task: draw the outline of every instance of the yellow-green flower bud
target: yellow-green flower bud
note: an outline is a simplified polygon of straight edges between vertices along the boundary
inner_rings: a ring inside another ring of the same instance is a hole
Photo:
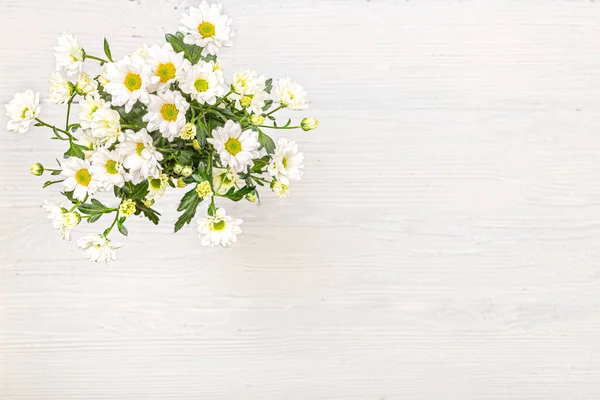
[[[210,184],[208,181],[203,181],[196,186],[196,191],[199,197],[204,198],[208,198],[212,196],[213,194]]]
[[[181,164],[177,163],[173,168],[173,172],[178,175],[181,175],[182,173],[183,168],[184,168]]]
[[[264,124],[265,118],[263,115],[259,114],[254,114],[250,116],[250,121],[252,125],[257,126]]]
[[[200,146],[198,141],[197,140],[193,140],[192,144],[194,149],[197,151],[200,151],[201,150],[201,146]]]
[[[182,188],[186,186],[188,184],[182,179],[184,178],[178,178],[177,181],[176,185],[178,188]]]
[[[246,200],[252,203],[256,202],[258,199],[256,192],[257,191],[252,191],[254,192],[249,193],[245,196]]]
[[[64,226],[70,229],[74,228],[76,226],[80,223],[81,219],[81,216],[76,212],[70,212],[66,210],[64,210],[62,216],[62,222]]]
[[[119,207],[119,213],[121,216],[128,217],[134,214],[136,210],[136,206],[134,201],[129,199],[127,199],[123,201]]]
[[[191,140],[195,138],[197,133],[197,129],[196,126],[190,123],[186,123],[182,129],[180,131],[179,137],[184,140]]]
[[[40,176],[43,174],[44,170],[43,164],[37,163],[30,167],[30,173],[36,176]]]
[[[181,174],[183,177],[187,177],[193,174],[193,170],[191,166],[184,166],[182,169]]]
[[[316,129],[318,126],[319,122],[317,119],[313,118],[304,118],[301,123],[301,126],[304,131],[308,131]]]
[[[250,106],[252,102],[252,98],[253,97],[245,95],[247,96],[243,96],[241,100],[240,101],[241,106],[245,108]]]

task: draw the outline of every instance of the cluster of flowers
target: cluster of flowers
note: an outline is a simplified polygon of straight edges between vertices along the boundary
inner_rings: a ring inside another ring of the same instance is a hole
[[[178,208],[181,213],[175,225],[175,232],[192,221],[201,202],[207,202],[207,215],[197,220],[202,245],[227,246],[237,241],[242,220],[234,218],[215,205],[215,198],[256,202],[258,198],[257,186],[268,186],[279,197],[286,197],[291,181],[301,179],[304,157],[294,142],[281,137],[276,143],[265,133],[264,129],[315,129],[319,122],[313,118],[303,118],[299,126],[291,126],[291,120],[279,126],[274,114],[281,109],[302,110],[307,109],[307,94],[302,86],[287,78],[274,81],[245,68],[234,73],[230,83],[225,83],[224,74],[215,57],[222,47],[232,45],[231,19],[222,13],[221,5],[202,3],[197,7],[192,7],[182,16],[180,29],[175,35],[167,34],[165,45],[142,45],[134,53],[114,62],[108,42],[103,41],[106,59],[88,54],[73,35],[64,32],[55,49],[57,72],[52,75],[49,98],[52,102],[67,105],[65,128],[40,120],[40,95],[29,90],[15,95],[6,108],[10,120],[7,127],[9,131],[24,133],[33,125],[50,128],[54,139],[63,141],[69,146],[57,169],[47,168],[38,163],[31,167],[31,173],[38,176],[47,173],[62,177],[43,185],[61,184],[68,204],[45,202],[44,207],[62,239],[70,240],[72,230],[84,219],[91,223],[106,215],[115,214],[111,224],[103,233],[83,236],[77,242],[86,258],[96,262],[107,262],[116,259],[115,249],[121,246],[110,239],[109,235],[115,226],[121,234],[127,235],[126,220],[133,215],[142,215],[157,225],[160,214],[153,208],[154,202],[162,197],[167,187],[190,188],[183,196]],[[100,62],[103,71],[95,77],[83,71],[84,61]],[[96,197],[101,192],[113,193],[119,206],[108,207]],[[78,106],[77,121],[70,120],[72,105]]]

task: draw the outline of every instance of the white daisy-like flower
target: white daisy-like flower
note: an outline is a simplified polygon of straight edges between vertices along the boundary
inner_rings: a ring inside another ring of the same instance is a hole
[[[110,104],[106,104],[98,109],[93,113],[92,121],[89,125],[93,136],[97,138],[103,144],[109,146],[113,144],[117,141],[124,141],[124,134],[121,129],[120,120],[120,115],[117,111],[110,108]]]
[[[149,53],[150,47],[148,44],[144,43],[143,44],[137,47],[134,53],[141,57],[145,59],[148,55]]]
[[[57,230],[61,239],[69,241],[71,238],[70,234],[72,229],[79,224],[81,218],[79,214],[75,212],[70,212],[62,207],[60,202],[56,204],[46,201],[43,207],[42,205],[43,210],[49,212],[48,219],[52,220],[53,227]]]
[[[56,104],[63,104],[67,102],[73,93],[73,87],[71,83],[63,77],[60,73],[56,72],[51,75],[49,93],[49,97],[52,102]]]
[[[213,187],[217,194],[224,194],[233,187],[239,189],[245,186],[245,181],[237,173],[230,169],[225,168],[221,168],[213,167]]]
[[[89,161],[74,157],[70,157],[63,161],[61,175],[67,178],[62,183],[66,191],[73,191],[73,197],[83,201],[87,195],[93,196],[100,185],[97,179],[91,172],[91,166]]]
[[[273,192],[280,198],[286,198],[289,193],[290,190],[288,185],[283,184],[281,181],[277,180],[273,180],[270,186]]]
[[[141,57],[136,54],[124,57],[121,61],[107,64],[106,72],[104,76],[108,81],[104,86],[105,90],[112,95],[112,104],[118,106],[124,106],[126,112],[130,112],[134,105],[138,100],[147,105],[149,100],[148,86],[155,84],[159,81],[159,77],[151,75],[150,69]]]
[[[281,104],[293,110],[302,110],[308,108],[307,93],[301,85],[292,81],[290,77],[285,78],[277,81],[274,90],[276,96]]]
[[[99,263],[104,263],[108,264],[111,260],[116,260],[116,254],[114,250],[121,248],[123,244],[113,243],[106,237],[100,234],[89,234],[79,239],[77,243],[83,254],[88,260]]]
[[[190,106],[179,91],[172,91],[168,90],[163,92],[157,92],[157,95],[151,95],[147,109],[147,113],[143,117],[143,121],[148,123],[147,130],[151,132],[156,130],[160,131],[161,135],[171,141],[178,136],[181,130],[186,124],[186,113]]]
[[[35,93],[30,90],[26,90],[28,91],[16,93],[12,100],[5,106],[7,112],[6,114],[10,119],[7,125],[7,130],[16,133],[25,133],[38,116],[41,110],[39,102],[39,93]]]
[[[262,110],[269,95],[265,90],[266,86],[266,78],[262,75],[259,76],[257,72],[245,69],[241,69],[233,75],[233,79],[231,85],[235,93],[232,93],[229,97],[230,99],[235,101],[236,108],[240,109],[247,108],[249,112],[256,114],[262,113]]]
[[[164,194],[166,190],[168,184],[168,180],[169,180],[168,176],[164,174],[160,174],[158,178],[148,178],[148,186],[149,192],[146,198],[150,200],[157,200],[161,198]]]
[[[58,46],[54,48],[56,61],[56,67],[57,71],[64,69],[68,75],[74,75],[81,72],[84,59],[84,51],[77,39],[77,38],[68,32],[64,32],[63,35],[58,38]]]
[[[191,65],[188,61],[184,59],[184,52],[176,53],[173,49],[170,43],[165,43],[162,47],[155,45],[148,48],[147,55],[145,58],[146,63],[150,66],[151,74],[159,79],[156,83],[149,85],[148,89],[150,93],[160,90],[168,89],[175,80],[180,70]]]
[[[85,130],[91,129],[91,125],[93,120],[94,113],[100,108],[110,106],[97,94],[86,96],[79,101],[80,109],[78,115],[80,122],[81,128]]]
[[[228,120],[224,127],[218,127],[212,131],[212,137],[206,140],[213,145],[218,153],[223,164],[230,167],[237,172],[246,172],[247,168],[253,164],[253,159],[259,156],[258,147],[259,149],[258,133],[251,130],[242,131],[241,126],[232,120]]]
[[[152,137],[147,132],[145,128],[138,132],[134,132],[128,129],[125,133],[125,140],[117,145],[117,149],[119,153],[123,158],[123,166],[129,170],[129,173],[133,175],[132,182],[136,184],[149,177],[158,178],[162,169],[159,162],[163,160],[163,155],[157,151],[153,143]]]
[[[218,97],[220,97],[225,93],[223,72],[220,70],[214,70],[214,63],[202,62],[182,70],[178,78],[180,89],[185,93],[189,94],[201,104],[206,103],[210,105],[215,104]]]
[[[268,173],[283,184],[289,186],[291,180],[300,180],[302,176],[302,172],[300,169],[304,167],[304,158],[303,153],[298,152],[298,147],[296,143],[285,138],[280,138],[277,143],[274,153],[271,157],[271,160],[267,168]]]
[[[82,71],[78,76],[75,86],[75,89],[78,94],[83,96],[88,95],[98,95],[98,82],[88,74]]]
[[[116,150],[111,151],[104,147],[99,147],[93,154],[91,157],[92,166],[91,167],[91,171],[104,189],[108,191],[112,190],[114,186],[122,187],[126,181],[130,180],[129,174],[125,170],[122,164],[120,155]]]
[[[227,247],[231,244],[237,242],[237,235],[242,233],[240,226],[243,222],[241,219],[237,219],[227,215],[225,210],[222,208],[216,209],[215,216],[208,216],[205,218],[199,218],[197,222],[199,226],[198,231],[202,245],[209,246],[219,246]]]
[[[89,160],[94,153],[96,149],[101,145],[100,140],[92,135],[90,130],[76,130],[72,135],[76,138],[75,143],[86,148],[86,150],[83,150],[85,159]]]
[[[205,55],[209,54],[216,55],[222,46],[231,46],[233,34],[231,27],[233,20],[226,15],[222,14],[222,4],[208,4],[205,0],[197,7],[191,7],[186,14],[182,14],[180,30],[184,35],[184,43],[197,45],[203,48],[202,54]]]

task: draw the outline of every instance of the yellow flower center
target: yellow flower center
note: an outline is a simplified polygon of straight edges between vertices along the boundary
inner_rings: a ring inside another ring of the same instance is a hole
[[[26,106],[23,110],[21,117],[23,119],[27,118],[26,117],[26,115],[29,110],[28,106],[27,108]]]
[[[195,81],[194,86],[198,92],[204,92],[209,89],[209,85],[208,81],[202,78],[199,78],[199,79]]]
[[[87,187],[91,181],[91,175],[87,169],[83,168],[77,171],[74,176],[75,179],[79,185]]]
[[[129,72],[126,76],[124,80],[124,84],[127,89],[131,92],[133,92],[140,89],[142,84],[142,80],[140,76],[140,75]]]
[[[211,223],[211,230],[216,231],[222,231],[225,227],[226,224],[224,220],[220,220]]]
[[[234,138],[229,138],[227,142],[225,144],[225,149],[231,154],[235,156],[238,153],[242,150],[242,146],[240,141],[238,139]]]
[[[164,120],[169,121],[175,121],[177,118],[179,111],[176,106],[175,104],[163,104],[163,105],[160,112]]]
[[[169,62],[170,63],[159,64],[156,71],[156,75],[159,77],[161,82],[165,83],[174,78],[176,74],[176,68],[173,63]]]
[[[145,148],[145,145],[142,143],[137,143],[136,146],[136,152],[140,157],[142,156],[142,152]]]
[[[154,189],[157,190],[161,188],[161,181],[160,179],[152,178],[149,181],[150,186]]]
[[[108,160],[106,163],[105,168],[108,173],[113,175],[118,173],[117,166],[116,167],[117,163],[115,160]]]
[[[206,38],[209,37],[213,37],[215,34],[215,27],[212,23],[205,21],[204,21],[197,27],[198,31],[202,37]]]
[[[285,158],[283,158],[282,161],[281,161],[284,168],[287,168],[287,159]]]
[[[251,105],[252,101],[252,97],[250,96],[245,96],[241,99],[240,103],[242,106],[243,107],[248,107]]]

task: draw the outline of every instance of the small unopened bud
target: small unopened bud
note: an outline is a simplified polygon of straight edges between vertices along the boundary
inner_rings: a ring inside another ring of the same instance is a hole
[[[30,167],[30,173],[36,176],[40,176],[43,174],[44,170],[43,164],[37,163]]]
[[[197,129],[196,126],[190,123],[186,123],[180,132],[179,137],[184,140],[191,140],[195,138],[197,133]]]
[[[246,200],[252,203],[256,202],[258,199],[257,195],[255,191],[254,191],[250,193],[249,193],[245,196]]]
[[[319,122],[317,119],[313,118],[304,118],[301,123],[301,126],[304,131],[308,131],[316,129],[318,126]]]
[[[278,180],[273,180],[270,186],[272,190],[279,198],[286,198],[289,192],[289,186],[285,185]]]
[[[188,184],[182,179],[184,178],[178,178],[177,181],[176,185],[178,188],[182,188],[186,186]]]
[[[143,200],[143,202],[146,207],[150,207],[154,204],[154,200],[152,199],[147,199],[147,198]]]
[[[193,140],[192,144],[194,149],[197,151],[200,151],[201,149],[201,147],[198,141],[197,140]]]
[[[193,174],[193,170],[191,166],[184,166],[181,172],[181,174],[183,177],[187,177]]]
[[[173,172],[176,174],[180,175],[182,173],[183,167],[181,164],[177,163],[173,168]]]
[[[213,194],[210,184],[208,181],[203,181],[196,186],[196,191],[199,197],[203,198],[204,199],[211,197]]]
[[[81,220],[81,216],[76,212],[71,212],[64,210],[67,212],[63,212],[62,217],[62,222],[64,226],[71,229],[79,224]]]
[[[254,126],[258,126],[263,124],[265,120],[265,118],[263,115],[259,114],[254,114],[250,116],[250,121]]]
[[[241,106],[245,108],[250,106],[252,102],[252,98],[253,97],[245,95],[247,96],[243,96],[241,100],[240,101]]]

